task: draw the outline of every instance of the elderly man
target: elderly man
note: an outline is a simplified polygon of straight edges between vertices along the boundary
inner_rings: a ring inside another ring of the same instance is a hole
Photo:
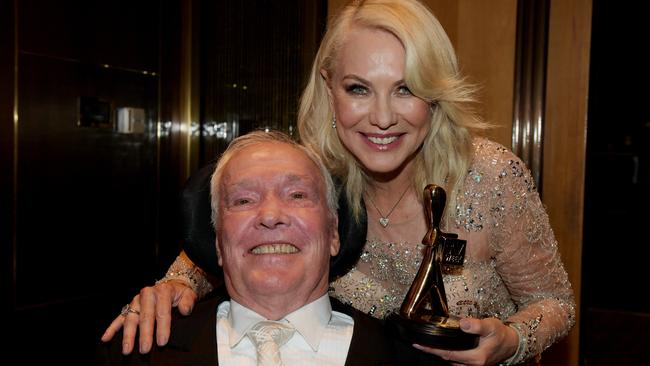
[[[223,267],[226,292],[198,304],[192,315],[174,320],[169,344],[165,347],[154,347],[151,354],[122,356],[119,337],[99,348],[97,364],[206,365],[373,365],[398,363],[413,364],[422,361],[432,364],[430,358],[409,347],[390,341],[379,321],[327,297],[330,256],[336,255],[339,250],[336,209],[336,195],[331,178],[318,156],[281,133],[254,132],[234,140],[219,161],[211,180],[212,216],[215,230],[219,265]]]

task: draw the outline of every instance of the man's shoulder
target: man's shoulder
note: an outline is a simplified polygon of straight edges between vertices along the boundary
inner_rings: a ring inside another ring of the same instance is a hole
[[[370,330],[377,330],[373,335],[385,336],[383,321],[380,320],[360,311],[348,304],[346,304],[337,299],[330,296],[330,301],[332,306],[332,310],[348,315],[354,320],[354,327],[357,328],[357,327]]]
[[[210,342],[216,342],[216,324],[217,308],[220,303],[230,299],[224,292],[216,291],[204,299],[196,303],[190,315],[182,315],[176,309],[173,313],[172,317],[170,337],[168,345],[169,347],[187,351],[197,349],[203,349],[207,340],[207,349],[211,348]]]
[[[206,319],[204,318],[215,316],[218,305],[224,301],[230,300],[229,296],[223,291],[216,289],[205,298],[199,301],[197,301],[190,315],[184,315],[175,309],[172,313],[172,326],[178,320],[182,322],[195,318],[198,319]]]

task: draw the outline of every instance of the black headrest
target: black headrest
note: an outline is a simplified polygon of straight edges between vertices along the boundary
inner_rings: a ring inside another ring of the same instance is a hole
[[[211,177],[217,162],[212,162],[202,168],[190,177],[183,188],[182,201],[183,236],[184,240],[183,247],[186,253],[192,261],[205,271],[220,278],[223,277],[221,267],[218,266],[215,243],[216,237],[211,221],[210,186]],[[360,223],[356,223],[353,218],[343,191],[339,195],[339,234],[341,242],[341,247],[338,255],[332,258],[330,262],[330,279],[346,273],[357,261],[365,242],[367,230],[367,221],[364,216]]]
[[[186,182],[182,192],[182,201],[181,205],[182,209],[183,231],[183,248],[186,253],[193,262],[205,271],[220,278],[223,277],[221,269],[218,264],[215,244],[216,236],[211,221],[210,184],[210,180],[216,166],[216,161],[203,167],[191,176]]]

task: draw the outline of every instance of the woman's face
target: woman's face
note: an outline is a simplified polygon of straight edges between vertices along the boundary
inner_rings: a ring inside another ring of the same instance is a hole
[[[405,61],[405,51],[400,41],[392,34],[382,30],[360,27],[356,27],[351,30],[334,63],[333,71],[329,73],[323,70],[322,74],[326,79],[337,122],[336,130],[341,142],[363,165],[369,173],[374,175],[395,173],[411,163],[430,128],[431,113],[428,103],[410,92],[404,81]]]

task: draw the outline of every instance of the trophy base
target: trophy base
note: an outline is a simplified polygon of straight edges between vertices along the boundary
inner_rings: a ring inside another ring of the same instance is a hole
[[[386,323],[390,330],[408,343],[414,343],[435,348],[455,350],[462,350],[475,348],[478,344],[479,339],[479,335],[466,333],[461,330],[459,324],[459,318],[451,316],[445,317],[432,316],[429,322],[422,322],[404,318],[397,313],[392,313],[386,318]]]

